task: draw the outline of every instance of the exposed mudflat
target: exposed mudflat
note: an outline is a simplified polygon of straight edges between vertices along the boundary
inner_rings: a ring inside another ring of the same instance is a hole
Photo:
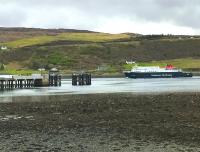
[[[125,94],[104,94],[82,95],[66,95],[66,99],[61,101],[55,98],[55,101],[32,102],[26,101],[27,102],[0,103],[0,151],[54,151],[85,152],[100,152],[119,151],[123,152],[144,151],[148,152],[151,151],[170,152],[177,151],[195,152],[200,151],[200,93],[188,93],[158,94],[151,94],[140,95],[124,93]]]

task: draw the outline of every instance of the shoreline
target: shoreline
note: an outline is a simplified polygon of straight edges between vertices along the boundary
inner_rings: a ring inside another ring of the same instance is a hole
[[[102,96],[108,96],[106,97],[113,96],[130,96],[134,97],[141,96],[159,96],[178,95],[197,95],[199,94],[200,96],[200,92],[190,91],[192,92],[185,91],[184,93],[183,91],[177,92],[179,91],[175,92],[171,91],[173,92],[124,92],[106,93],[81,93],[83,94],[67,92],[65,93],[52,94],[38,95],[33,95],[15,96],[0,96],[0,104],[3,103],[9,103],[32,102],[51,102],[55,101],[62,102],[66,101],[67,98],[71,99],[76,98],[94,97],[97,96],[97,97]]]

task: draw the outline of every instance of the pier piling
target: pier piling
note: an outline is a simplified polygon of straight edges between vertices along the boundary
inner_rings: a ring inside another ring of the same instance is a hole
[[[54,68],[50,70],[49,73],[49,86],[61,86],[61,75],[59,74],[59,70],[55,68]]]
[[[76,73],[72,74],[72,85],[75,86],[79,85],[80,86],[87,85],[91,85],[91,74],[84,73],[80,74],[74,74]]]

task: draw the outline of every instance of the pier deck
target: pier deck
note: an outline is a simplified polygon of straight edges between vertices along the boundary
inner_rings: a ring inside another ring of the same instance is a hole
[[[50,71],[49,74],[32,74],[31,76],[27,76],[9,75],[0,75],[0,91],[7,90],[11,90],[15,88],[21,88],[19,89],[26,88],[42,87],[47,86],[61,86],[61,75],[57,72],[60,72],[56,69],[52,69],[55,71]]]
[[[30,76],[14,76],[11,78],[0,78],[0,88],[1,92],[3,90],[11,90],[15,88],[30,88],[42,86],[42,80],[43,80],[42,76],[40,77],[34,78],[36,77]]]

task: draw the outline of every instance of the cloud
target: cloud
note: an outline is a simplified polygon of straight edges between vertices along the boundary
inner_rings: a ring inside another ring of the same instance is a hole
[[[110,32],[114,33],[125,32],[131,32],[147,34],[153,33],[158,34],[158,33],[171,34],[200,34],[200,23],[198,19],[200,15],[200,0],[122,0],[80,0],[76,1],[72,0],[7,0],[1,0],[0,5],[0,26],[17,26],[30,27],[53,28],[69,28],[80,29],[95,30],[103,32]]]

